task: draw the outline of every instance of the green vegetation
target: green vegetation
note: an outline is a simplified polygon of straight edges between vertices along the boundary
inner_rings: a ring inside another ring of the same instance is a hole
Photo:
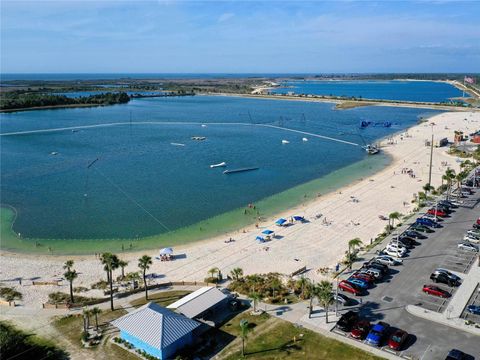
[[[2,358],[8,359],[13,357],[17,360],[44,359],[57,360],[69,358],[68,354],[63,350],[57,347],[52,343],[46,340],[32,334],[26,333],[17,329],[8,323],[4,322],[0,322],[0,346]]]
[[[71,303],[78,304],[85,304],[98,299],[87,297],[85,297],[77,295],[73,295],[73,301],[70,295],[70,294],[59,292],[49,293],[49,298],[48,303],[53,304],[67,304]]]
[[[161,306],[165,307],[173,303],[187,295],[191,293],[190,291],[180,290],[175,291],[162,291],[155,294],[149,296],[149,302],[154,302]],[[146,304],[148,302],[144,298],[140,298],[130,302],[131,306],[138,307]]]
[[[269,273],[267,274],[258,274],[248,275],[244,277],[239,277],[238,280],[233,280],[229,286],[230,291],[241,293],[249,296],[255,303],[260,300],[270,303],[278,303],[287,300],[287,302],[291,302],[290,289],[284,285],[278,273]],[[295,287],[295,286],[292,282],[292,286]]]
[[[147,255],[143,255],[138,261],[138,267],[142,270],[144,286],[145,294],[145,300],[148,300],[148,287],[146,277],[146,272],[150,267],[151,264],[152,266],[152,259],[151,257]]]
[[[21,300],[23,297],[21,293],[12,288],[6,287],[0,287],[0,297],[6,301],[10,302],[16,300]]]
[[[22,93],[11,92],[5,93],[0,97],[0,110],[10,110],[30,108],[58,106],[87,105],[108,105],[125,103],[129,102],[130,98],[125,92],[113,93],[107,93],[88,96],[75,98],[71,98],[63,95],[57,95],[37,93]]]
[[[220,330],[236,337],[240,340],[233,342],[218,355],[221,360],[236,360],[242,357],[242,328],[239,323],[244,319],[248,327],[245,340],[245,359],[287,359],[291,360],[302,359],[314,359],[318,360],[327,359],[343,360],[352,359],[364,360],[381,359],[363,351],[335,340],[323,336],[304,328],[297,328],[292,324],[266,315],[254,316],[242,313],[231,320],[220,328]]]

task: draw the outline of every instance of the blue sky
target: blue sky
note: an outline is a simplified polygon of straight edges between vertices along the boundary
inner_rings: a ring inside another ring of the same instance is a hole
[[[182,73],[189,72],[244,73],[260,72],[279,73],[380,72],[480,72],[480,28],[478,21],[480,2],[474,1],[210,1],[121,1],[117,0],[101,1],[41,1],[1,0],[1,69],[2,73],[25,72],[129,72]]]

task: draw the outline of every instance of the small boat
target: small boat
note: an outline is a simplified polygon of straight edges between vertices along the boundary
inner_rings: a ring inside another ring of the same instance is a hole
[[[289,141],[285,140],[282,140],[282,144],[289,144]]]
[[[202,141],[206,139],[206,137],[200,136],[192,136],[191,139],[193,140]]]
[[[201,127],[207,127],[207,125],[203,124],[202,123]]]
[[[227,165],[226,162],[221,162],[221,163],[210,165],[210,168],[225,167]]]
[[[308,140],[308,139],[304,137],[305,138],[302,138],[303,143],[304,142],[307,142]]]
[[[179,143],[173,143],[172,141],[171,145],[176,146],[185,146],[185,144]]]
[[[49,154],[51,155],[56,155],[59,153],[54,151]]]
[[[257,167],[252,167],[248,168],[243,168],[228,170],[223,171],[223,174],[229,174],[243,172],[256,170],[260,169]]]
[[[367,152],[369,155],[373,155],[379,153],[379,151],[380,151],[376,145],[369,145],[371,144],[367,145],[364,148]]]

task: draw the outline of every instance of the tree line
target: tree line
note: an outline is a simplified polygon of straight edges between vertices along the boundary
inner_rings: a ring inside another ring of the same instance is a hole
[[[21,109],[35,107],[57,106],[68,105],[111,105],[115,104],[128,103],[130,98],[126,92],[119,92],[117,93],[107,93],[88,96],[84,96],[76,98],[68,97],[64,95],[44,94],[34,94],[30,93],[20,94],[5,94],[0,97],[0,110]]]

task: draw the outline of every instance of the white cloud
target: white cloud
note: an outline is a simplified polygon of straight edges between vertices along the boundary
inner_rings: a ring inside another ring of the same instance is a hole
[[[223,13],[218,19],[218,21],[219,23],[224,22],[230,19],[236,15],[233,13]]]

